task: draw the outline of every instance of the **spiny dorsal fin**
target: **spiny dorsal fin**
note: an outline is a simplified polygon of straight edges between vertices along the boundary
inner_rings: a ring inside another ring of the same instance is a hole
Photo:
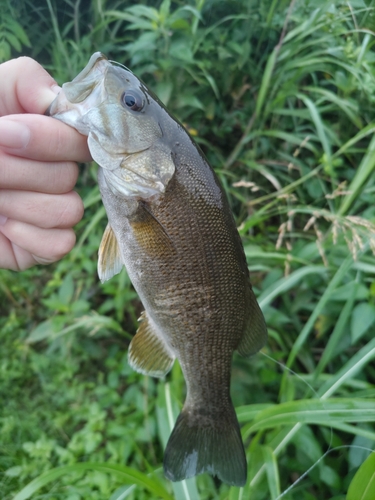
[[[263,314],[259,306],[255,296],[252,290],[250,290],[250,296],[248,304],[250,311],[249,319],[245,328],[245,330],[238,346],[238,352],[243,356],[250,356],[256,353],[266,344],[268,335],[267,333],[267,329]]]
[[[141,322],[137,332],[130,344],[128,354],[128,360],[131,367],[138,372],[155,377],[163,377],[169,372],[173,365],[175,357],[169,350],[162,339],[157,334],[154,327],[149,320],[144,311],[140,319]]]
[[[101,281],[104,282],[108,280],[121,271],[123,264],[118,243],[111,226],[108,223],[103,235],[99,249],[98,268],[98,274]]]

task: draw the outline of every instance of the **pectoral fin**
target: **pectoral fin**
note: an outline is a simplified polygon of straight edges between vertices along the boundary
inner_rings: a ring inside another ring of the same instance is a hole
[[[136,214],[129,221],[138,243],[146,253],[152,257],[159,258],[164,256],[167,257],[176,252],[175,247],[166,230],[150,210],[145,202],[140,202]]]
[[[120,272],[123,266],[119,245],[112,229],[110,225],[108,224],[103,235],[99,249],[98,270],[98,274],[101,281],[104,282],[108,280]]]
[[[250,296],[248,302],[248,306],[250,310],[249,318],[243,335],[237,349],[242,356],[250,356],[256,353],[264,346],[267,341],[267,337],[268,337],[266,324],[261,310],[254,294],[252,290],[250,290]]]
[[[141,322],[137,332],[130,344],[128,354],[128,360],[133,369],[138,372],[155,377],[163,377],[169,372],[173,365],[175,357],[169,350],[164,342],[156,332],[154,327],[147,317],[144,311],[141,316]]]

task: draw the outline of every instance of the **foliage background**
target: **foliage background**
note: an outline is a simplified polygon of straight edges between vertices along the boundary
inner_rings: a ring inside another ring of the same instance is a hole
[[[374,1],[240,0],[139,1],[115,0],[21,0],[0,2],[0,60],[26,53],[44,65],[60,84],[73,78],[86,64],[90,55],[98,50],[129,67],[151,87],[197,139],[225,187],[242,236],[255,290],[269,326],[269,341],[262,353],[249,360],[234,356],[232,394],[243,429],[249,464],[249,482],[243,490],[222,485],[207,475],[172,486],[161,472],[163,449],[175,415],[184,400],[184,382],[177,363],[165,382],[135,374],[127,365],[126,350],[142,308],[125,272],[101,286],[96,275],[97,251],[106,222],[95,179],[96,165],[82,165],[77,189],[86,206],[85,217],[77,227],[78,243],[72,253],[56,265],[16,273],[0,270],[0,489],[3,500],[30,498],[57,500],[144,498],[256,499],[302,499],[344,499],[349,488],[348,500],[374,499],[374,394],[375,262],[375,215],[374,200],[375,136]]]

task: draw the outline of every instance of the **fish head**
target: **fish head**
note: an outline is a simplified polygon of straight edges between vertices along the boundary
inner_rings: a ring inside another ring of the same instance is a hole
[[[70,82],[63,84],[62,90],[45,113],[54,117],[73,127],[80,133],[88,136],[88,144],[92,157],[104,171],[104,175],[108,185],[115,195],[143,199],[158,196],[163,193],[175,170],[171,149],[163,133],[163,129],[160,122],[166,117],[167,113],[161,104],[132,72],[120,65],[111,62],[102,54],[98,52],[91,56],[89,62],[82,72]]]

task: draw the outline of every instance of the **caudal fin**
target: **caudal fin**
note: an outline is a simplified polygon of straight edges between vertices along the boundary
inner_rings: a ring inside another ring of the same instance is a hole
[[[166,477],[172,481],[180,481],[205,472],[218,477],[221,481],[234,486],[242,486],[246,483],[247,473],[246,459],[238,422],[231,402],[220,415],[216,415],[216,418],[210,418],[206,409],[200,413],[190,411],[189,408],[184,407],[177,420],[167,445],[164,457],[164,470]]]

